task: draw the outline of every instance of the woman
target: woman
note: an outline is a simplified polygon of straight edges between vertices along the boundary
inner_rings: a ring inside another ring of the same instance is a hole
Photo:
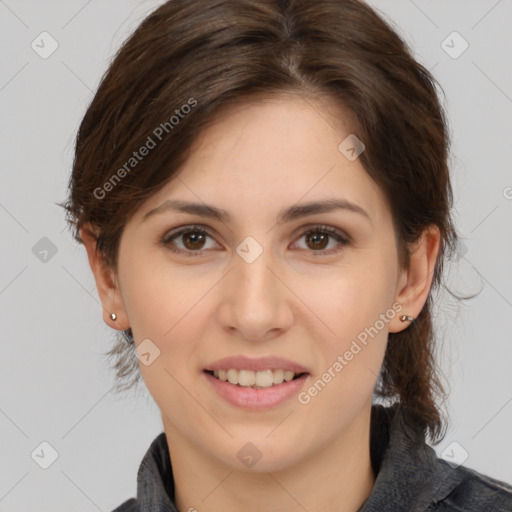
[[[114,349],[119,382],[130,386],[141,377],[161,411],[164,432],[153,441],[139,468],[137,495],[115,510],[218,511],[455,511],[512,510],[512,487],[468,468],[439,459],[425,441],[440,442],[445,426],[436,401],[444,395],[433,355],[432,290],[441,284],[444,260],[456,250],[457,235],[451,216],[452,192],[448,168],[449,140],[445,117],[437,97],[434,79],[411,55],[405,43],[369,6],[357,0],[230,0],[170,1],[146,18],[120,50],[103,79],[79,129],[67,208],[76,239],[85,245],[103,307],[104,321],[123,335]]]

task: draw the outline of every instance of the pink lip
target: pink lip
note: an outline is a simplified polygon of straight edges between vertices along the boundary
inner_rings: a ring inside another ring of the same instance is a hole
[[[293,396],[296,396],[304,385],[309,376],[305,374],[294,380],[286,382],[266,388],[259,389],[247,388],[232,384],[228,382],[219,380],[212,375],[203,370],[203,374],[213,387],[213,388],[220,396],[233,405],[250,410],[261,410],[276,406],[284,402]]]
[[[293,371],[295,373],[310,373],[308,369],[294,362],[280,357],[270,356],[255,358],[251,358],[241,355],[237,356],[227,357],[216,361],[206,366],[204,370],[212,371],[221,369],[226,370],[231,369],[259,371],[270,369],[280,369]]]

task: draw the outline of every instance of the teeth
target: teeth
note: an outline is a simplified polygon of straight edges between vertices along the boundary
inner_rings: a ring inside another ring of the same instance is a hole
[[[266,388],[271,386],[275,383],[273,382],[274,378],[273,371],[269,369],[267,370],[255,372],[250,372],[255,374],[255,384],[259,387]]]
[[[247,370],[240,370],[238,373],[238,383],[240,386],[247,387],[252,386],[256,384],[256,372]]]
[[[216,370],[213,372],[214,376],[223,381],[227,381],[235,385],[239,385],[243,387],[262,388],[267,388],[284,382],[293,380],[295,373],[292,371],[280,369],[273,370],[269,369],[261,371],[254,371],[242,369],[229,369],[227,370]]]
[[[284,380],[289,381],[291,381],[292,380],[294,376],[294,372],[290,371],[284,371]]]
[[[232,384],[238,384],[238,376],[239,372],[235,369],[229,369],[227,372],[227,377],[228,381]]]

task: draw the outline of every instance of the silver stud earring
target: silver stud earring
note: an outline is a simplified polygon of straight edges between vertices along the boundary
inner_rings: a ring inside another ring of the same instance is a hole
[[[400,320],[403,322],[409,321],[410,322],[414,321],[414,318],[410,316],[406,315],[402,315],[401,317],[400,315]]]
[[[115,313],[111,313],[113,314],[110,314],[110,318],[114,321],[117,319],[117,315]]]

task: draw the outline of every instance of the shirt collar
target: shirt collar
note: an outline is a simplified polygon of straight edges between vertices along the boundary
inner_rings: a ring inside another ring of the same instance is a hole
[[[154,439],[142,461],[138,471],[137,480],[137,503],[140,511],[178,512],[174,502],[174,483],[167,441],[164,431]]]
[[[377,479],[370,495],[357,512],[381,512],[393,504],[393,512],[409,512],[417,507],[422,510],[434,501],[442,499],[456,485],[459,478],[457,472],[447,464],[439,464],[435,451],[425,443],[424,434],[417,426],[407,422],[399,403],[389,407],[378,405],[372,405],[370,433],[370,451],[372,467]],[[178,512],[174,502],[174,483],[165,431],[154,439],[140,465],[137,477],[137,502],[141,511]]]
[[[425,435],[420,426],[409,420],[399,402],[390,407],[375,404],[372,408],[370,446],[372,465],[376,479],[371,494],[357,512],[381,512],[388,509],[397,512],[409,512],[413,510],[426,510],[432,503],[442,500],[460,482],[461,474],[444,461],[438,459],[436,452],[425,442]]]

